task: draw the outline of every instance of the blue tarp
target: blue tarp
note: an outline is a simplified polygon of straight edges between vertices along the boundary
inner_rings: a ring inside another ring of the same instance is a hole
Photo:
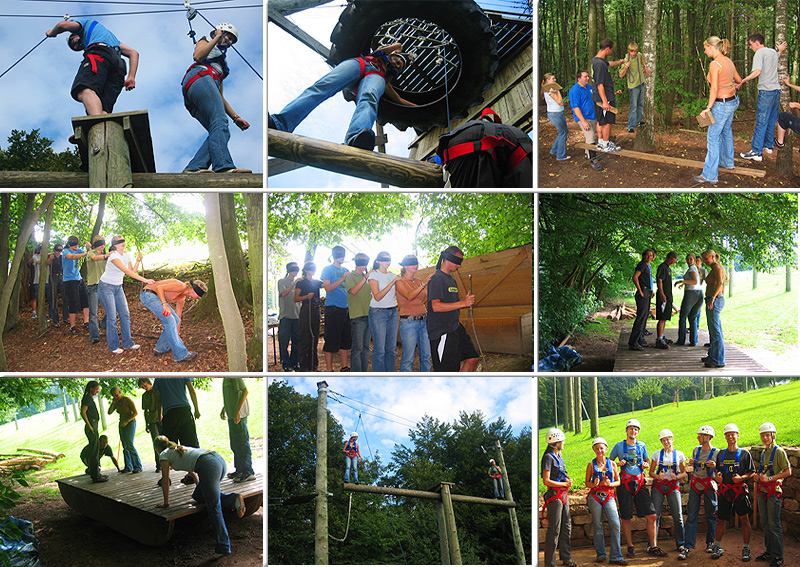
[[[557,350],[551,345],[548,345],[550,354],[546,357],[539,360],[539,372],[566,372],[573,366],[581,363],[583,358],[574,350],[566,346],[562,347]]]
[[[33,536],[33,523],[29,521],[15,518],[10,516],[0,522],[0,557],[4,557],[9,567],[42,567],[39,557],[39,541]],[[9,537],[5,534],[18,532],[17,537]]]

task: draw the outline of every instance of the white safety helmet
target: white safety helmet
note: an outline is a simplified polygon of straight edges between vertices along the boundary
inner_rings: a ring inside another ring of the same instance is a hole
[[[659,440],[660,440],[666,437],[672,437],[674,438],[673,432],[669,429],[664,429],[660,431],[659,436]]]
[[[233,44],[238,41],[238,32],[237,28],[233,25],[229,23],[224,22],[217,25],[216,28],[217,30],[231,34],[234,38]]]
[[[357,432],[352,432],[350,435],[350,439],[355,438],[359,437],[358,436]]]
[[[594,446],[598,444],[602,444],[608,447],[608,444],[605,438],[602,437],[598,437],[593,440],[592,444],[592,448],[594,448]]]
[[[626,425],[626,429],[629,427],[634,426],[638,428],[639,429],[641,429],[641,426],[639,420],[635,418],[630,418],[632,419],[629,419]]]
[[[713,427],[709,425],[704,425],[699,428],[697,434],[709,435],[713,438],[715,435],[715,431]]]
[[[726,434],[730,432],[733,432],[740,433],[739,429],[737,425],[733,423],[728,423],[724,428],[724,434]]]
[[[775,434],[777,433],[776,427],[773,423],[769,422],[766,422],[761,425],[759,430],[760,434],[763,433],[769,432]]]
[[[563,431],[557,428],[552,428],[548,430],[546,437],[546,442],[549,444],[556,443],[561,441],[565,441],[566,437]]]
[[[496,465],[496,463],[495,459],[490,459],[490,463],[495,463]]]

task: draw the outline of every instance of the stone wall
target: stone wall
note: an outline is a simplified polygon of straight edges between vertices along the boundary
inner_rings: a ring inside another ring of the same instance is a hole
[[[784,537],[800,538],[800,448],[786,447],[793,475],[783,480],[782,510],[781,515]],[[593,530],[591,514],[586,503],[588,489],[584,488],[569,496],[570,510],[573,524],[571,538],[573,547],[592,547]],[[666,550],[674,548],[673,520],[665,506],[662,513],[658,540]],[[635,515],[631,523],[634,543],[647,542],[646,520]],[[539,503],[539,534],[540,550],[543,550],[543,543],[549,520],[540,518],[543,499],[540,494]],[[700,506],[697,541],[703,543],[705,531],[705,516],[704,507]],[[681,497],[684,521],[686,521],[686,509],[690,486],[688,482],[681,485]],[[764,448],[763,446],[744,447],[750,451],[758,469]],[[604,533],[607,545],[610,545],[610,529],[604,515]],[[573,478],[577,483],[584,479],[585,469],[582,468],[580,476],[574,473]],[[758,526],[754,526],[754,530],[760,533],[760,517]],[[749,485],[751,495],[754,494],[752,481]],[[652,483],[652,479],[647,478],[648,488]],[[734,521],[730,520],[728,525],[732,526]],[[691,472],[691,466],[686,468]]]

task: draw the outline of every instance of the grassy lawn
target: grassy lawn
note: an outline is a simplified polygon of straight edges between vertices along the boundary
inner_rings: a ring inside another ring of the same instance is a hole
[[[69,422],[65,422],[63,409],[53,410],[19,420],[18,432],[13,422],[0,426],[0,454],[13,454],[18,447],[42,449],[63,453],[67,457],[45,467],[42,471],[30,471],[27,476],[29,484],[42,485],[59,478],[82,474],[85,468],[80,460],[80,452],[87,443],[84,433],[84,424],[79,415],[79,421],[74,422],[72,408],[68,406]],[[199,439],[203,448],[214,449],[231,465],[233,458],[229,443],[227,421],[219,418],[222,405],[222,379],[214,379],[212,388],[208,391],[196,389],[201,417],[196,423]],[[249,393],[250,414],[248,424],[251,440],[263,438],[264,409],[263,382],[258,379],[250,378],[245,380]],[[154,454],[149,433],[145,431],[140,398],[138,394],[133,400],[139,410],[135,440],[135,445],[146,471],[151,472],[154,467]],[[107,418],[107,428],[100,433],[108,436],[110,446],[123,467],[121,446],[118,453],[119,441],[118,426],[119,416],[116,412]],[[58,489],[40,486],[32,491],[31,498],[41,499],[58,494]],[[103,458],[102,465],[103,469],[114,468],[109,458]],[[263,450],[253,453],[253,458],[263,456]],[[104,400],[106,412],[111,402]]]
[[[681,401],[679,409],[673,404],[667,404],[634,414],[627,413],[600,418],[600,433],[609,443],[609,452],[613,445],[625,438],[625,425],[628,419],[635,417],[643,424],[638,439],[646,444],[651,455],[663,447],[658,439],[659,431],[664,428],[672,429],[675,439],[675,447],[688,455],[697,446],[696,433],[701,425],[708,424],[715,428],[716,435],[712,443],[716,446],[726,446],[722,430],[727,423],[735,422],[741,431],[739,446],[760,445],[759,426],[766,421],[773,421],[778,431],[777,440],[779,445],[800,446],[800,380],[770,388],[718,397],[705,401]],[[563,454],[568,472],[575,481],[573,489],[583,488],[586,466],[594,456],[591,446],[590,423],[583,421],[583,434],[577,435],[568,431]],[[539,430],[539,463],[546,446],[545,437],[548,428]],[[540,479],[539,486],[540,494],[545,491]],[[613,378],[602,378],[599,380],[613,380]]]

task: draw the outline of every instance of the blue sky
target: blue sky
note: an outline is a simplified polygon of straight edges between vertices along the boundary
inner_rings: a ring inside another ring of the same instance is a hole
[[[135,90],[120,93],[114,112],[148,109],[157,172],[180,172],[206,137],[206,131],[183,107],[180,81],[192,61],[193,43],[187,35],[189,28],[184,11],[168,13],[97,16],[93,18],[107,27],[124,43],[140,52],[140,61]],[[67,140],[72,133],[71,117],[84,115],[83,106],[71,98],[69,91],[81,60],[81,54],[71,51],[66,44],[67,33],[44,42],[0,80],[0,147],[5,148],[12,129],[28,131],[38,127],[42,135],[54,140],[53,149],[59,152],[72,147]],[[0,56],[0,74],[40,40],[67,13],[76,18],[83,15],[174,9],[169,6],[127,5],[81,2],[3,0],[0,12],[0,32],[5,41],[5,48]],[[237,166],[259,172],[264,170],[263,83],[235,52],[229,50],[228,63],[232,74],[224,81],[224,95],[234,110],[252,125],[244,133],[231,123],[230,151]],[[229,7],[262,4],[255,0],[228,0],[197,9],[213,23],[231,22],[239,29],[239,39],[235,47],[263,77],[263,7],[235,9]],[[192,22],[198,38],[209,33],[211,28],[199,15]],[[183,7],[181,0],[141,0],[142,4],[169,1],[179,10]],[[9,17],[10,14],[34,15],[39,17]]]
[[[458,419],[459,411],[473,412],[479,409],[490,423],[501,417],[512,427],[516,437],[525,426],[532,426],[534,378],[522,377],[417,377],[410,375],[383,378],[346,376],[320,377],[283,377],[296,391],[317,398],[317,382],[324,379],[331,390],[349,397],[339,399],[353,408],[328,398],[328,409],[349,433],[356,427],[358,420],[357,408],[362,410],[362,419],[367,433],[366,440],[360,424],[358,432],[362,456],[368,458],[370,447],[373,455],[379,451],[383,464],[389,463],[395,444],[412,447],[408,432],[426,414],[448,424]]]

